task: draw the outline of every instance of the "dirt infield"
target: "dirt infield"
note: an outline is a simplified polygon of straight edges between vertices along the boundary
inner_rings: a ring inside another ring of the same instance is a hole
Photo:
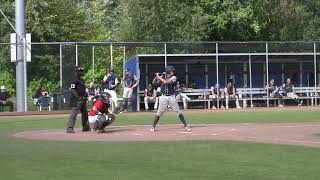
[[[192,140],[222,140],[243,141],[278,144],[298,145],[314,147],[320,147],[320,123],[243,123],[239,124],[202,124],[192,125],[192,132],[185,132],[181,125],[159,125],[154,133],[149,131],[150,126],[142,125],[114,126],[106,128],[106,133],[99,134],[95,134],[91,132],[81,132],[77,128],[75,134],[68,134],[62,129],[55,129],[35,131],[30,131],[20,132],[14,135],[15,137],[28,139],[43,140],[66,141],[169,141]]]
[[[199,109],[181,110],[187,112],[185,113],[200,112],[210,112],[215,113],[236,112],[270,112],[291,111],[305,111],[320,110],[320,106],[306,106],[302,107],[292,106],[288,106],[286,107],[281,108],[275,107],[260,107],[236,109],[237,108],[225,109],[210,110],[206,109]],[[10,120],[23,119],[27,120],[35,118],[44,117],[68,117],[70,112],[71,111],[46,111],[42,112],[0,112],[0,121],[3,120]],[[122,113],[121,116],[130,116],[134,115],[137,116],[149,114],[153,114],[156,112],[151,111],[145,112],[147,111],[141,111],[139,112],[130,112]]]

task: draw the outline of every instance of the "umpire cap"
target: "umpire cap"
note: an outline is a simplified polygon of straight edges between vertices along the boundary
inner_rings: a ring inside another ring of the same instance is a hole
[[[166,72],[175,71],[175,70],[174,66],[170,65],[168,65],[165,69]]]

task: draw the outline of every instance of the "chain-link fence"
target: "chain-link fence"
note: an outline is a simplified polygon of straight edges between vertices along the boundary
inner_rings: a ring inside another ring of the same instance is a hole
[[[320,73],[320,43],[314,42],[209,42],[193,43],[171,42],[158,42],[154,43],[148,42],[63,42],[59,43],[31,43],[31,62],[27,62],[27,67],[28,111],[39,110],[36,99],[38,90],[43,87],[51,98],[51,109],[58,110],[68,108],[68,91],[74,74],[73,70],[74,66],[79,65],[85,67],[85,82],[93,81],[96,87],[100,86],[100,82],[108,69],[112,67],[121,80],[126,66],[136,69],[135,73],[140,79],[139,90],[144,90],[153,78],[155,72],[162,72],[167,64],[171,64],[176,67],[179,80],[188,87],[200,89],[207,89],[217,83],[225,86],[230,76],[235,76],[235,85],[240,88],[263,88],[269,80],[274,79],[279,86],[289,77],[293,80],[295,85],[299,87],[319,87]],[[10,62],[10,44],[3,42],[0,46],[0,66],[1,70],[0,85],[5,87],[11,96],[11,100],[15,103],[16,74],[15,63]],[[120,86],[117,91],[120,97],[122,92]],[[134,59],[134,66],[130,62]]]

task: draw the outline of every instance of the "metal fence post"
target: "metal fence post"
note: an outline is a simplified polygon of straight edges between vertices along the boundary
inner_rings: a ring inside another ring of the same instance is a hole
[[[95,65],[95,46],[92,46],[92,80],[93,82],[95,78],[94,77],[95,67],[94,69]]]
[[[253,107],[253,103],[252,90],[252,68],[251,55],[249,55],[249,76],[250,90],[250,103],[251,105],[249,106]]]
[[[62,78],[63,78],[62,75],[63,77],[62,72],[63,74],[62,69],[62,46],[60,43],[60,56],[59,54],[60,62],[60,68],[59,66],[60,70],[60,91],[62,91],[62,87],[63,85]]]
[[[113,68],[113,45],[111,42],[110,47],[110,56],[111,68]]]
[[[268,43],[266,43],[266,83],[269,83],[269,61],[268,50],[269,52],[268,47]],[[269,95],[267,92],[267,107],[269,107]]]
[[[316,43],[314,43],[314,78],[315,94],[315,101],[314,105],[317,106],[317,95],[318,97],[317,88],[317,60],[316,47]]]
[[[218,47],[218,43],[216,43],[216,84],[219,84],[217,83],[221,84],[219,82],[219,57],[218,52],[219,54]],[[218,93],[217,108],[219,108],[220,94],[220,85],[219,85]]]
[[[125,75],[125,70],[126,56],[126,48],[124,45],[123,50],[123,79]]]
[[[165,58],[165,63],[164,61],[165,65],[165,69],[167,66],[167,44],[165,42],[164,44]]]
[[[78,59],[78,43],[76,41],[76,66],[80,65],[79,64]]]

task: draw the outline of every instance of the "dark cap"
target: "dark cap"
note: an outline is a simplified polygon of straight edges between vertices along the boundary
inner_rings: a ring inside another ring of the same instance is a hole
[[[165,68],[166,72],[175,71],[175,70],[174,66],[170,65],[169,65]]]

